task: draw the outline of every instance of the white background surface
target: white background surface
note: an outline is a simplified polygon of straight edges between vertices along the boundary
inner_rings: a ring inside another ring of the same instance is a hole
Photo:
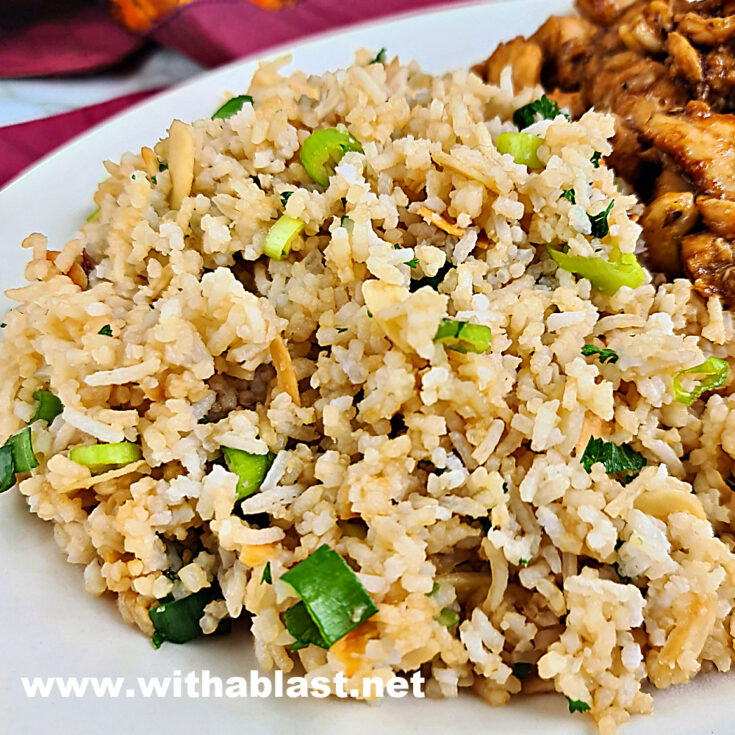
[[[596,732],[589,718],[570,714],[561,695],[514,699],[508,707],[494,709],[467,695],[452,701],[393,700],[374,707],[362,703],[313,700],[115,699],[26,699],[19,676],[149,676],[205,669],[218,676],[247,675],[255,665],[244,619],[230,637],[201,639],[183,646],[167,644],[157,652],[135,629],[122,623],[111,601],[92,598],[84,593],[81,568],[67,564],[53,541],[51,527],[31,515],[15,489],[0,498],[0,733],[99,735],[147,734],[156,735],[260,734],[291,733],[295,735],[443,735],[451,733],[535,733],[546,735],[581,735]],[[191,119],[212,114],[225,90],[244,91],[255,65],[247,61],[226,67],[151,100],[104,124],[50,157],[0,192],[1,289],[20,284],[25,255],[17,245],[32,230],[48,234],[51,249],[60,249],[90,211],[92,193],[103,172],[101,160],[156,141],[174,117]],[[520,0],[430,13],[397,22],[375,24],[294,47],[295,65],[314,73],[350,63],[354,48],[364,46],[416,58],[431,72],[464,67],[487,56],[498,41],[533,31],[549,14],[570,9],[568,0]],[[665,733],[669,735],[728,735],[735,732],[735,679],[726,675],[701,676],[695,683],[655,694],[655,716],[634,718],[618,735]]]
[[[99,103],[142,90],[168,87],[190,79],[203,70],[197,63],[170,49],[156,48],[136,55],[133,62],[120,65],[114,69],[89,74],[71,75],[54,78],[0,79],[0,127],[68,112],[75,109]]]

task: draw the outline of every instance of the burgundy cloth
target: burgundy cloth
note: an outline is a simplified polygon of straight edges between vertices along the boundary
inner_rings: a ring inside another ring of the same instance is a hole
[[[146,35],[148,39],[177,50],[206,66],[215,66],[272,46],[359,22],[448,2],[453,0],[302,0],[294,5],[277,11],[266,10],[246,0],[198,0],[179,8],[152,27]],[[10,9],[4,9],[0,31],[0,77],[42,76],[75,73],[86,73],[111,66],[123,60],[143,43],[143,39],[123,29],[93,0],[10,0]],[[101,120],[121,110],[151,92],[131,95],[58,116],[0,128],[0,186],[40,157]],[[39,12],[37,18],[27,9],[37,2],[40,9],[52,7],[51,15]]]
[[[441,4],[447,4],[448,0],[302,0],[293,6],[277,11],[269,11],[243,0],[200,0],[180,8],[161,21],[152,29],[150,36],[161,44],[175,49],[206,66],[215,66],[269,47],[339,27],[380,17]]]
[[[64,114],[0,128],[0,187],[35,161],[70,139],[109,117],[135,103],[153,94],[159,90],[148,90],[117,98],[110,101],[72,111]]]
[[[54,0],[58,7],[46,15],[40,7],[37,18],[29,17],[29,13],[3,8],[0,29],[0,78],[31,77],[87,72],[109,66],[123,59],[141,46],[144,40],[113,22],[104,7],[96,5],[82,5],[64,0]]]

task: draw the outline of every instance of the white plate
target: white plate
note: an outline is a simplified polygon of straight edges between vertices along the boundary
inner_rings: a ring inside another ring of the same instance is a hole
[[[103,698],[26,698],[20,676],[115,676],[134,684],[136,677],[169,675],[205,669],[221,677],[247,675],[256,665],[244,623],[229,637],[199,640],[183,646],[167,644],[157,652],[135,629],[122,623],[110,601],[92,598],[83,591],[81,568],[66,564],[52,538],[51,527],[30,514],[16,490],[0,499],[0,731],[6,733],[54,733],[88,735],[135,733],[198,735],[202,733],[296,733],[306,735],[416,734],[540,732],[546,735],[593,733],[589,718],[569,715],[561,695],[514,699],[508,707],[490,708],[471,696],[445,701],[391,700],[374,707],[355,702],[277,699]],[[257,61],[240,61],[163,94],[99,126],[42,161],[0,192],[0,218],[4,259],[0,273],[0,290],[21,284],[25,255],[18,243],[33,230],[48,234],[51,247],[57,249],[72,235],[92,208],[91,195],[104,173],[100,161],[157,141],[175,116],[188,120],[209,115],[218,105],[225,90],[239,91],[246,87]],[[268,53],[268,58],[288,50],[294,54],[294,66],[316,73],[349,64],[356,47],[381,48],[417,60],[428,70],[437,72],[467,66],[486,57],[498,42],[534,30],[549,14],[571,10],[570,0],[524,0],[458,7],[355,28]],[[735,693],[735,679],[724,674],[700,678],[693,684],[655,694],[655,716],[635,718],[620,735],[651,733],[724,735],[735,731],[729,702]]]

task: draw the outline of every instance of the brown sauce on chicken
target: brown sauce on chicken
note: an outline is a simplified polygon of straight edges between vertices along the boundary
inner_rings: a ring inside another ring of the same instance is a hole
[[[634,187],[647,206],[641,220],[649,265],[673,278],[686,272],[702,295],[721,297],[735,307],[735,54],[735,0],[642,0],[576,0],[581,17],[550,17],[531,38],[519,37],[502,45],[473,71],[494,84],[507,64],[512,64],[515,87],[542,84],[551,97],[577,117],[590,107],[616,113],[616,134],[608,163]]]

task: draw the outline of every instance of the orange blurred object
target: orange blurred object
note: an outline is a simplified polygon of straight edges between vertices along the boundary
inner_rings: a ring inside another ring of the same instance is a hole
[[[115,18],[129,29],[138,32],[146,31],[156,22],[178,8],[190,4],[196,0],[110,0],[112,11]],[[244,2],[248,2],[264,9],[276,11],[294,4],[294,0],[240,0]]]

